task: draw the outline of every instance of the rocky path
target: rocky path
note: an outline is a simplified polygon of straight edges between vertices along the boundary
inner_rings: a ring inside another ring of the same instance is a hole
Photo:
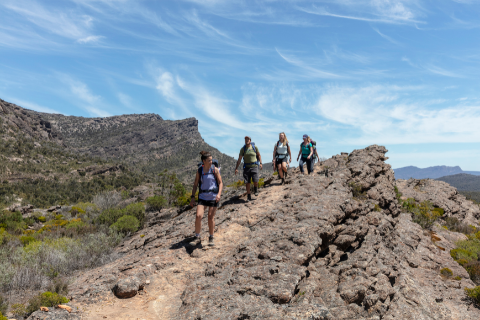
[[[72,301],[85,310],[82,316],[86,319],[210,319],[460,319],[480,319],[480,311],[465,298],[464,288],[474,286],[467,273],[437,244],[432,241],[432,234],[424,231],[400,210],[394,189],[395,182],[392,170],[385,162],[386,149],[377,145],[330,158],[310,176],[302,176],[292,170],[285,186],[279,186],[275,181],[263,190],[255,201],[247,203],[241,190],[230,190],[224,196],[223,205],[217,212],[216,248],[189,248],[195,218],[194,209],[175,216],[167,213],[151,219],[149,226],[128,239],[118,250],[125,255],[116,262],[82,274],[72,286]],[[129,289],[138,295],[128,299],[118,299],[112,294],[126,282],[134,285]],[[460,281],[442,278],[439,269],[449,267]],[[480,212],[470,212],[468,217],[480,217]],[[447,236],[438,235],[442,242],[448,242]]]

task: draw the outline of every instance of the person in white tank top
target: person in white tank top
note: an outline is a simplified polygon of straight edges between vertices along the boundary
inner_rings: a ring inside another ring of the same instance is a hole
[[[287,174],[287,164],[291,163],[291,153],[290,148],[286,134],[283,132],[279,134],[279,141],[275,145],[273,153],[273,162],[274,166],[278,171],[279,177],[282,181],[282,185],[284,185]]]

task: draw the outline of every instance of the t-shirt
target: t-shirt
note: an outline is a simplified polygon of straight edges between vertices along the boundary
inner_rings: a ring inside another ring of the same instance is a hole
[[[284,144],[280,142],[279,144],[278,142],[275,144],[276,148],[277,157],[280,159],[282,159],[286,157],[288,153],[288,144]]]
[[[244,163],[250,163],[257,162],[256,152],[254,151],[252,146],[250,146],[246,151],[244,154],[244,150],[243,146],[240,150],[240,156],[243,156],[244,158]],[[251,165],[246,165],[247,168],[257,167],[256,163]],[[259,150],[257,146],[255,146],[255,149],[258,153],[259,151]]]
[[[310,142],[306,147],[303,142],[301,145],[302,151],[302,156],[303,158],[307,158],[310,154],[310,149],[312,146],[312,145]]]

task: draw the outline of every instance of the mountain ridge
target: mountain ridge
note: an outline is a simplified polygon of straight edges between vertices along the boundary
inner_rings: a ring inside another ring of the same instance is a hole
[[[410,178],[419,179],[424,179],[428,178],[435,179],[445,176],[457,174],[464,173],[475,175],[480,175],[480,171],[464,171],[458,166],[447,166],[443,165],[441,166],[435,166],[424,168],[419,168],[415,166],[410,166],[394,169],[395,177],[397,179],[404,179],[406,180]]]

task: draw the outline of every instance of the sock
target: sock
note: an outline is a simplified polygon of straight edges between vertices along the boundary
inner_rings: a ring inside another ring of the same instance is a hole
[[[200,236],[199,232],[198,235],[196,232],[195,236],[197,237],[201,237]]]

